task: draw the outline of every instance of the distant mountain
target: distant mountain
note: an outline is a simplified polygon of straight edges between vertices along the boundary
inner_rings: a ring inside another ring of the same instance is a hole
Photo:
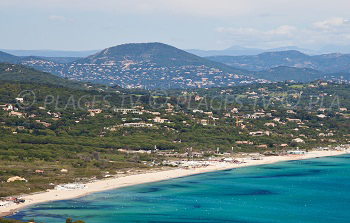
[[[281,51],[279,52],[273,52],[263,53],[258,55],[252,56],[219,56],[207,57],[207,59],[226,64],[226,65],[243,69],[254,71],[259,71],[266,70],[281,66],[286,66],[298,68],[308,68],[318,70],[327,73],[346,72],[350,70],[350,54],[328,54],[312,56],[307,55],[298,51]]]
[[[86,57],[93,54],[98,52],[99,50],[79,51],[70,51],[50,50],[16,50],[0,49],[1,51],[17,56],[29,56],[48,57]]]
[[[274,81],[282,81],[291,80],[305,82],[320,79],[339,81],[350,79],[350,56],[342,54],[331,54],[312,56],[294,50],[264,53],[253,56],[219,56],[203,58],[162,43],[135,43],[133,44],[125,44],[108,48],[84,58],[55,58],[31,56],[23,57],[14,56],[6,53],[0,53],[0,61],[4,61],[23,65],[43,71],[71,80],[113,86],[117,85],[124,88],[160,89],[179,88],[197,88],[220,87]],[[28,76],[24,77],[18,75],[13,76],[13,80],[28,80]]]
[[[265,52],[271,52],[288,51],[298,51],[308,55],[312,55],[321,54],[318,50],[314,50],[303,48],[302,48],[295,46],[289,46],[285,47],[281,47],[269,49]]]
[[[233,56],[252,55],[256,55],[267,52],[286,51],[294,50],[302,52],[309,55],[314,55],[319,54],[319,52],[313,50],[300,48],[295,46],[291,46],[276,48],[269,49],[249,48],[237,46],[236,46],[223,50],[202,50],[194,49],[184,50],[186,51],[193,54],[203,57],[218,56]]]
[[[344,46],[334,45],[330,44],[330,45],[323,46],[320,50],[323,54],[337,53],[350,54],[350,45],[342,45]]]

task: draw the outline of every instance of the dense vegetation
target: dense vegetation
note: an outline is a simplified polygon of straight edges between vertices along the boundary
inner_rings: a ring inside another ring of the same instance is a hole
[[[27,82],[43,84],[51,84],[64,86],[78,88],[84,88],[84,84],[82,83],[75,82],[66,80],[55,76],[45,72],[39,71],[36,70],[22,65],[17,65],[6,63],[0,63],[0,81],[6,81]]]

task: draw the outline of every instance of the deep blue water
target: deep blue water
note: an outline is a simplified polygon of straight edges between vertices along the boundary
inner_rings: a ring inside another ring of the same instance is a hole
[[[135,186],[109,191],[97,193],[77,199],[53,202],[32,206],[22,210],[10,218],[25,220],[33,218],[38,222],[55,223],[64,223],[66,218],[71,217],[75,220],[81,219],[89,223],[140,222],[157,223],[173,223],[178,222],[187,223],[272,223],[279,222],[284,223],[295,222],[302,223],[306,222],[319,223],[325,222],[330,223],[350,222],[350,155],[315,159],[300,161],[294,161],[208,173],[165,181]]]

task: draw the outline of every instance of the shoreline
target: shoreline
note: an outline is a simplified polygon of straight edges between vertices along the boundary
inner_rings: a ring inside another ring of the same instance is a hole
[[[50,190],[39,193],[22,196],[27,202],[16,205],[5,207],[0,207],[0,217],[11,216],[19,210],[32,205],[54,201],[74,199],[94,193],[142,184],[150,183],[173,179],[188,176],[204,173],[251,166],[255,166],[293,160],[301,160],[322,157],[337,156],[347,154],[345,151],[311,151],[305,155],[297,156],[293,155],[264,157],[264,160],[253,160],[247,159],[243,164],[222,163],[194,169],[181,169],[179,168],[168,170],[152,172],[130,175],[117,178],[112,178],[86,183],[87,188],[79,190],[65,191],[67,190]]]

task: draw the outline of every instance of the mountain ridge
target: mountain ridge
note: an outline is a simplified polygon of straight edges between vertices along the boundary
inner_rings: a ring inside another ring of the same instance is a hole
[[[281,66],[286,66],[298,68],[309,68],[318,70],[323,72],[328,73],[344,72],[350,70],[350,54],[342,54],[338,53],[326,54],[310,56],[301,52],[292,50],[294,51],[291,51],[268,52],[252,56],[219,56],[207,57],[207,58],[217,62],[220,62],[230,66],[236,67],[253,71],[259,71],[271,69],[271,68]]]
[[[187,49],[186,51],[202,57],[219,56],[250,56],[257,55],[262,53],[271,52],[283,51],[296,50],[309,55],[313,55],[322,54],[322,52],[315,50],[301,48],[296,46],[292,46],[273,48],[269,49],[251,48],[244,47],[238,46],[232,46],[232,47],[222,50],[207,50],[191,49]]]
[[[310,56],[296,50],[272,52],[268,52],[253,56],[225,57],[221,56],[202,58],[169,45],[162,43],[155,42],[151,43],[132,43],[109,47],[85,58],[68,59],[56,60],[37,56],[18,57],[4,53],[4,60],[9,60],[13,63],[20,64],[53,74],[57,76],[78,81],[87,82],[112,86],[116,85],[127,88],[159,89],[205,87],[218,87],[274,81],[282,81],[291,80],[304,82],[325,77],[336,78],[340,77],[348,79],[349,75],[343,72],[342,64],[347,64],[347,55],[339,54],[333,54]],[[322,61],[321,65],[325,67],[339,66],[333,72],[317,71],[319,64],[310,62],[309,58],[316,58]],[[236,63],[229,63],[232,58],[241,60]],[[337,73],[332,76],[328,73]]]
[[[40,50],[16,50],[4,49],[0,49],[0,51],[17,56],[21,57],[25,56],[29,56],[48,57],[86,57],[99,51],[101,50],[93,50],[79,51],[75,51],[55,50],[49,50],[44,49]]]

